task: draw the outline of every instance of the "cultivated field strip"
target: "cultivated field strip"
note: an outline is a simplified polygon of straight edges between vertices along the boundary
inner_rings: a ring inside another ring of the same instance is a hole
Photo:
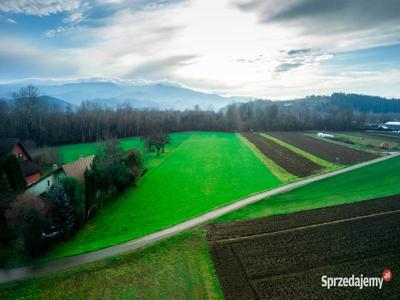
[[[377,199],[362,201],[357,203],[347,204],[304,211],[280,216],[266,217],[240,221],[231,222],[213,223],[207,225],[208,233],[206,238],[210,241],[225,240],[267,233],[271,233],[295,228],[330,222],[362,216],[371,215],[384,212],[388,212],[400,210],[400,195],[395,195]]]
[[[372,153],[358,150],[319,139],[301,133],[291,132],[268,132],[268,134],[292,145],[330,162],[337,164],[352,164],[370,160],[376,157],[376,155]]]
[[[242,133],[242,135],[252,143],[266,156],[270,159],[288,172],[299,177],[306,177],[311,175],[325,168],[301,155],[292,151],[284,146],[278,144],[271,140],[254,133]]]
[[[390,141],[396,143],[400,145],[400,134],[393,134],[382,132],[363,132],[358,134],[361,136],[364,136],[385,141]]]
[[[278,217],[266,218],[276,220],[262,223],[260,219],[253,224],[240,222],[231,222],[220,228],[224,234],[217,233],[217,227],[210,227],[209,237],[225,236],[229,225],[237,231],[237,226],[244,225],[245,229],[241,234],[261,226],[266,226],[266,231],[271,226],[270,232],[290,228],[296,224],[315,224],[313,217],[320,222],[354,216],[344,222],[320,224],[322,226],[307,227],[300,230],[287,231],[278,234],[260,235],[247,239],[228,241],[211,240],[210,250],[224,294],[226,299],[246,299],[244,291],[249,292],[247,299],[308,298],[312,295],[319,298],[341,297],[364,298],[368,296],[399,297],[400,289],[395,289],[400,283],[398,277],[390,283],[385,283],[382,290],[368,288],[364,290],[354,289],[341,289],[327,290],[321,287],[321,275],[340,276],[362,275],[367,276],[379,276],[384,268],[395,268],[400,262],[400,198],[396,196],[347,205],[288,215],[287,219]],[[329,216],[329,209],[335,217]],[[289,224],[292,216],[293,223]],[[341,215],[341,210],[346,212]]]

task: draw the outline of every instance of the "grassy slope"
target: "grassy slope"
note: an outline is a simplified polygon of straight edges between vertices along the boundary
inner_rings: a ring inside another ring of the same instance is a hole
[[[253,153],[235,134],[219,133],[196,133],[182,143],[178,149],[164,159],[159,166],[149,170],[140,183],[138,187],[129,190],[102,210],[97,217],[88,222],[78,233],[76,237],[55,247],[48,257],[53,258],[77,254],[105,247],[154,232],[185,220],[253,193],[262,191],[280,185],[279,181]]]
[[[146,299],[162,298],[166,299],[187,298],[221,298],[221,292],[216,278],[214,269],[210,267],[210,260],[207,247],[201,229],[194,229],[147,248],[132,253],[113,260],[108,260],[75,269],[67,272],[36,279],[0,286],[0,293],[6,298],[14,298],[30,296],[37,298],[113,298],[117,298],[141,296]],[[349,202],[400,193],[400,157],[396,158],[315,183],[257,203],[218,219],[223,221],[284,213]]]
[[[270,135],[263,133],[261,133],[261,135],[287,148],[292,151],[301,155],[318,164],[326,168],[320,172],[318,173],[324,173],[330,171],[336,170],[341,168],[345,166],[339,166],[324,160],[296,147],[281,140]]]
[[[184,233],[143,249],[134,252],[130,254],[83,266],[67,272],[29,280],[19,283],[14,283],[0,286],[1,299],[16,299],[20,298],[41,299],[171,299],[222,299],[221,290],[208,251],[208,247],[205,238],[205,230],[195,229]]]
[[[271,197],[219,218],[218,221],[228,221],[232,220],[284,214],[304,210],[353,202],[386,196],[396,194],[400,194],[400,157],[396,157],[389,160],[346,173],[307,185],[286,193]]]

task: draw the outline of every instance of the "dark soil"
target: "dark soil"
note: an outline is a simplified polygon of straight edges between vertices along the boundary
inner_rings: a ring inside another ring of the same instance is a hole
[[[367,215],[376,213],[396,210],[400,210],[400,194],[388,197],[348,204],[334,206],[310,210],[293,213],[280,216],[264,217],[254,219],[237,221],[231,222],[213,223],[207,225],[207,239],[211,241],[248,236],[256,234],[274,232],[298,227],[305,226],[338,220],[350,218],[362,215]]]
[[[242,135],[252,143],[266,156],[278,165],[284,169],[288,172],[295,175],[299,177],[306,177],[311,175],[320,170],[325,168],[299,154],[292,151],[285,147],[278,144],[271,140],[254,133],[242,133]]]
[[[358,299],[375,298],[398,298],[400,294],[400,279],[398,275],[400,264],[400,213],[395,211],[400,210],[400,196],[395,196],[352,204],[320,209],[278,217],[256,219],[252,225],[250,221],[213,225],[209,227],[210,250],[224,294],[226,299],[271,299],[354,298]],[[352,274],[379,277],[385,268],[391,269],[394,275],[392,281],[384,284],[382,290],[368,286],[361,290],[357,288],[337,288],[327,289],[321,286],[321,275],[336,276],[351,276]],[[313,225],[335,220],[386,212],[387,214],[310,227],[289,231],[278,231],[300,226]],[[225,238],[238,236],[242,238],[227,240]],[[235,233],[228,233],[230,227]],[[218,240],[222,237],[226,240]]]
[[[284,141],[296,147],[308,152],[325,160],[333,163],[340,164],[352,164],[370,160],[377,157],[375,154],[358,150],[326,141],[319,139],[297,132],[269,132],[268,134]]]

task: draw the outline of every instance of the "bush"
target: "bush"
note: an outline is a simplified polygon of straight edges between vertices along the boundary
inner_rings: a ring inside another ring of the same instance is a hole
[[[24,177],[18,160],[14,155],[10,154],[4,158],[3,159],[0,163],[0,166],[3,170],[12,189],[16,192],[20,192],[24,190],[26,185],[26,182]]]
[[[44,244],[42,237],[42,232],[47,220],[45,217],[47,209],[43,201],[38,197],[26,194],[23,194],[18,196],[11,204],[9,209],[6,212],[6,216],[9,227],[13,229],[17,238],[17,245],[31,255],[38,255],[43,248]]]

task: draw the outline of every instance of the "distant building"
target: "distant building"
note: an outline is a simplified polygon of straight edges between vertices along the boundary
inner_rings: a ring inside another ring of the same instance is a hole
[[[389,130],[396,131],[400,131],[400,122],[390,121],[392,122],[387,122],[383,125]]]
[[[86,169],[90,170],[94,157],[94,155],[92,155],[74,162],[68,164],[64,164],[64,165],[56,169],[48,176],[44,178],[26,190],[25,193],[33,194],[39,196],[47,192],[50,187],[59,179],[67,176],[76,178],[79,181],[83,183],[85,179],[84,176]]]
[[[318,135],[318,137],[327,138],[334,138],[334,135],[320,132],[316,135]]]
[[[22,172],[28,185],[32,185],[40,180],[40,170],[38,166],[34,163],[30,155],[19,141],[17,138],[4,138],[0,140],[0,156],[6,156],[12,153],[19,160]]]

